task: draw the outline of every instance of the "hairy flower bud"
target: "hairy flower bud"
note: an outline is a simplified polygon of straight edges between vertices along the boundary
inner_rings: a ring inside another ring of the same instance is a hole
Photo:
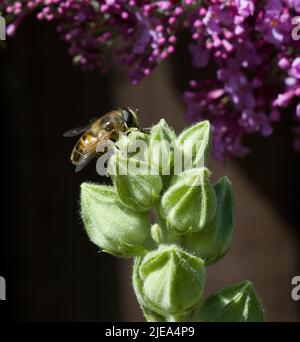
[[[128,208],[138,211],[146,211],[153,207],[159,199],[159,195],[162,188],[162,181],[160,175],[155,175],[149,164],[146,162],[131,158],[127,158],[118,153],[116,153],[110,160],[110,166],[108,171],[113,179],[115,189],[121,203]],[[114,174],[112,174],[112,170],[114,170]]]
[[[131,157],[140,160],[145,160],[148,149],[149,139],[149,135],[142,132],[138,130],[132,130],[129,134],[125,133],[118,133],[120,134],[119,138],[115,144],[118,149],[120,153],[127,157]]]
[[[223,177],[214,187],[217,199],[217,208],[215,217],[204,229],[199,232],[183,236],[181,242],[182,246],[188,251],[204,259],[205,265],[207,265],[217,261],[226,253],[230,245],[231,240],[234,227],[234,198],[230,182],[227,177]]]
[[[150,249],[154,243],[151,237],[151,228],[146,214],[131,210],[123,206],[118,200],[116,193],[112,187],[86,183],[81,184],[81,214],[88,235],[92,242],[108,253],[119,256],[125,257],[142,255]]]
[[[200,168],[206,165],[209,156],[211,144],[211,134],[210,123],[207,121],[202,121],[190,127],[182,132],[179,136],[176,141],[176,146],[180,150],[183,157],[183,166],[184,170],[195,168]]]
[[[164,119],[161,119],[158,124],[152,127],[149,140],[149,148],[148,155],[149,163],[151,163],[151,167],[158,168],[158,172],[164,175],[170,175],[173,158],[173,148],[172,144],[175,142],[176,136],[174,132],[168,125]]]
[[[156,250],[148,253],[144,258],[137,259],[135,264],[133,281],[136,294],[141,306],[169,320],[170,316],[183,317],[187,317],[191,312],[199,303],[201,299],[205,281],[205,271],[202,260],[186,252],[174,245],[162,245]]]
[[[209,176],[209,171],[205,168],[204,168],[185,171],[178,175],[173,177],[170,188],[164,193],[161,201],[160,214],[166,221],[169,228],[178,234],[182,235],[193,232],[199,232],[214,218],[216,211],[216,197],[214,189],[208,178]]]
[[[264,321],[264,311],[251,282],[249,281],[245,281],[228,287],[218,293],[207,298],[202,307],[195,312],[194,318],[196,321],[217,322],[259,322]]]
[[[164,233],[162,229],[159,224],[156,223],[151,226],[151,235],[153,240],[158,244],[159,244],[163,243],[165,236],[164,238]]]

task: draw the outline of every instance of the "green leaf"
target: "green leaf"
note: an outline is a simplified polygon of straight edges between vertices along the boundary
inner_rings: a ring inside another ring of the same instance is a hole
[[[264,321],[264,311],[251,282],[249,281],[245,281],[228,287],[218,293],[207,298],[200,310],[195,313],[195,321],[216,322],[260,322]]]
[[[161,201],[160,212],[161,217],[165,219],[169,228],[178,234],[182,235],[194,232],[199,232],[214,218],[216,211],[216,197],[214,189],[208,178],[209,172],[206,168],[194,169],[183,172],[177,176],[173,177],[170,188],[164,193]]]
[[[127,257],[132,256],[142,255],[152,248],[154,243],[151,237],[151,228],[146,214],[131,210],[123,206],[118,200],[116,193],[112,187],[88,183],[81,184],[81,215],[88,235],[92,242],[108,253],[119,256]]]
[[[214,187],[217,199],[217,210],[214,218],[204,229],[197,233],[194,233],[183,236],[181,242],[182,246],[189,252],[194,254],[204,259],[206,265],[213,263],[220,259],[229,249],[234,227],[234,197],[231,185],[227,177],[223,177]]]

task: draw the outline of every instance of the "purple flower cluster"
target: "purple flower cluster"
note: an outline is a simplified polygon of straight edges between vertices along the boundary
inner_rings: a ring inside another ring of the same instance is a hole
[[[203,68],[212,63],[216,64],[214,78],[208,82],[194,80],[190,82],[190,89],[184,93],[184,97],[188,107],[188,115],[190,119],[207,118],[212,122],[214,131],[214,153],[217,158],[223,158],[227,155],[240,156],[245,155],[248,151],[241,143],[245,133],[259,132],[264,136],[272,135],[272,123],[279,120],[283,108],[292,105],[296,106],[295,117],[300,120],[300,56],[300,41],[292,39],[292,32],[295,28],[292,24],[292,20],[300,11],[300,0],[269,0],[265,1],[245,0],[220,1],[216,0],[202,3],[196,14],[190,18],[190,24],[193,42],[190,47],[193,58],[193,63],[196,68]],[[300,150],[300,128],[296,128],[295,147]]]
[[[229,156],[244,156],[249,150],[242,145],[244,134],[259,132],[265,136],[271,135],[273,122],[278,121],[287,106],[295,109],[295,119],[300,121],[300,40],[293,39],[292,32],[297,29],[295,17],[300,16],[300,0],[175,0],[156,1],[146,0],[22,0],[16,1],[0,0],[0,12],[4,13],[9,23],[7,30],[8,35],[13,35],[20,24],[28,14],[34,11],[39,20],[56,20],[63,39],[69,42],[71,54],[75,63],[88,70],[95,68],[105,71],[107,67],[106,58],[111,50],[118,58],[119,62],[129,68],[132,81],[135,85],[152,72],[156,65],[170,56],[175,50],[178,33],[183,30],[190,32],[191,42],[189,47],[192,63],[195,68],[208,68],[216,74],[208,79],[191,80],[189,88],[184,94],[189,120],[209,119],[213,128],[213,153],[216,158],[223,159]],[[300,125],[294,128],[296,149],[300,150]]]
[[[129,67],[131,78],[134,84],[139,83],[143,77],[149,75],[158,63],[168,58],[175,50],[176,38],[175,34],[182,25],[184,15],[191,10],[193,1],[189,0],[181,1],[150,1],[128,0],[24,0],[17,1],[3,0],[0,9],[7,14],[10,24],[7,31],[8,35],[13,35],[22,20],[34,10],[39,20],[58,20],[58,29],[64,40],[70,43],[70,52],[75,63],[80,65],[85,69],[101,68],[104,72],[106,68],[105,59],[109,50],[114,50],[120,63]]]

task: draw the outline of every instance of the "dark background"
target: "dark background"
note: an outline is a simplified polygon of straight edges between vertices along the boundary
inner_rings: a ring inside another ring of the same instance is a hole
[[[9,40],[7,49],[0,52],[0,108],[3,122],[2,137],[2,215],[0,235],[0,274],[7,279],[7,291],[6,316],[9,320],[96,321],[117,321],[121,319],[120,290],[116,259],[104,253],[99,256],[97,248],[89,242],[80,221],[79,210],[79,186],[84,180],[99,181],[92,164],[78,174],[74,173],[68,157],[75,141],[62,138],[62,134],[69,129],[86,123],[90,117],[106,112],[115,106],[112,85],[113,72],[105,76],[95,72],[86,73],[73,66],[67,52],[67,46],[61,42],[54,26],[29,20],[22,27],[15,38]],[[278,212],[289,222],[290,229],[294,231],[296,239],[300,238],[299,211],[299,186],[299,155],[292,149],[291,115],[287,112],[272,137],[267,139],[256,136],[247,137],[246,144],[251,146],[254,152],[246,158],[238,161],[239,167],[243,169],[250,181],[264,193]],[[189,65],[183,43],[178,55],[172,59],[172,80],[178,89],[178,94],[192,70],[181,69],[182,64]]]

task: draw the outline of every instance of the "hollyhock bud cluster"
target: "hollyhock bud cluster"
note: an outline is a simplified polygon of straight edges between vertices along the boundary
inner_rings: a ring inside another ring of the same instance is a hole
[[[137,299],[147,321],[161,322],[200,321],[264,321],[264,311],[252,284],[248,281],[233,285],[205,299],[204,294],[207,267],[221,259],[229,249],[234,228],[234,198],[231,184],[225,176],[214,185],[210,179],[210,172],[206,167],[209,156],[211,135],[208,121],[200,122],[185,130],[178,137],[165,121],[161,121],[152,127],[147,135],[135,130],[123,137],[108,163],[107,171],[112,181],[112,186],[87,183],[81,184],[81,216],[89,238],[103,251],[117,256],[134,258],[133,277],[133,286]],[[190,155],[188,167],[178,172],[178,165],[188,157],[188,150]],[[135,139],[140,139],[145,148],[141,150]],[[133,154],[133,147],[138,147],[139,151]],[[166,164],[170,170],[166,174]],[[193,149],[194,145],[200,148]]]
[[[0,0],[0,12],[5,16],[7,23],[7,35],[14,35],[18,27],[30,13],[34,12],[39,20],[56,21],[62,38],[70,44],[69,50],[74,62],[86,70],[95,69],[107,71],[107,56],[115,55],[119,63],[128,67],[131,80],[137,85],[144,77],[150,75],[157,65],[174,53],[180,31],[187,31],[190,36],[189,49],[193,66],[199,69],[208,68],[214,72],[208,79],[191,80],[187,90],[184,94],[184,100],[187,106],[187,116],[189,120],[209,119],[212,125],[213,137],[212,156],[221,159],[231,156],[244,156],[249,150],[242,144],[245,134],[259,133],[266,137],[272,134],[274,122],[278,121],[287,108],[292,108],[296,124],[300,119],[300,40],[300,30],[297,26],[300,22],[300,0],[167,0],[163,1],[139,0]],[[295,139],[294,144],[296,149],[300,150],[300,126],[294,127]]]

